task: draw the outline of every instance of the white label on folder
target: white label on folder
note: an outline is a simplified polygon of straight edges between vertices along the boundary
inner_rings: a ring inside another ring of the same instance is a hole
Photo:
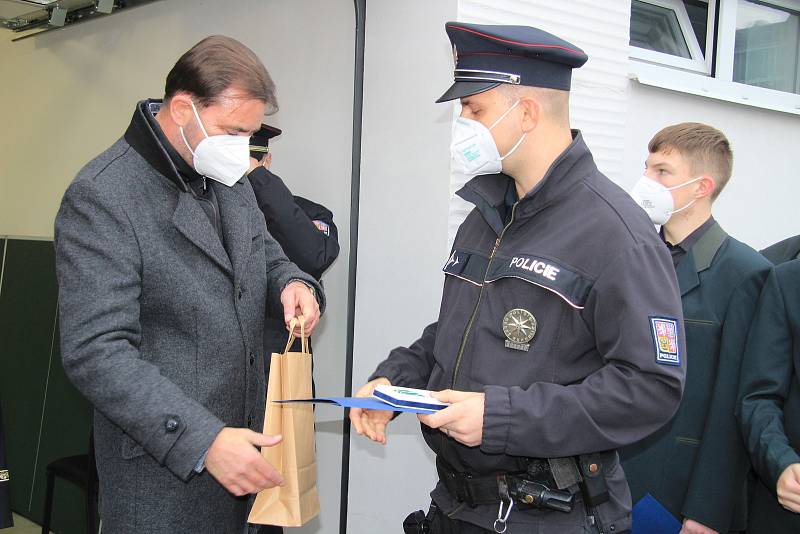
[[[391,405],[401,407],[411,407],[424,408],[432,410],[438,410],[447,407],[449,404],[440,401],[431,396],[432,391],[396,386],[390,386],[381,384],[376,386],[373,392],[373,396]]]

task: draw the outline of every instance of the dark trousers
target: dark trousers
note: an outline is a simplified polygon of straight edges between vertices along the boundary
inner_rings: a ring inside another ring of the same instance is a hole
[[[251,526],[249,534],[283,534],[283,528],[278,526],[264,525],[258,526]]]
[[[494,530],[487,530],[473,524],[450,518],[437,507],[431,510],[433,513],[429,514],[430,528],[430,534],[481,534],[490,533],[494,534]]]

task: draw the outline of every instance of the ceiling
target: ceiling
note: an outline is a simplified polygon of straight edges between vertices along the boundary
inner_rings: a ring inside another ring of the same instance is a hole
[[[115,13],[120,10],[155,1],[156,0],[0,0],[0,31],[4,28],[11,30],[16,34],[12,40],[17,40],[43,32],[61,28],[90,19]]]

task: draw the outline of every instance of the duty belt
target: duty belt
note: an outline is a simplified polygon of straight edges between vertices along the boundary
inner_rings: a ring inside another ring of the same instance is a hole
[[[579,490],[577,483],[581,480],[573,460],[569,459],[575,467],[575,480],[566,487],[559,488],[555,480],[553,471],[547,459],[531,459],[528,470],[524,472],[506,473],[487,476],[476,476],[454,470],[442,457],[437,457],[437,469],[439,476],[449,491],[456,499],[473,507],[484,504],[496,504],[511,499],[524,507],[547,509],[570,513],[574,504],[574,496]]]

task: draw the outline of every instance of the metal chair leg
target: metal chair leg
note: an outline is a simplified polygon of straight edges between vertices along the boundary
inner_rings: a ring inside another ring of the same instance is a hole
[[[55,475],[52,471],[48,470],[46,474],[46,489],[45,506],[43,515],[42,530],[42,534],[50,534],[50,528],[52,513],[54,491]]]

